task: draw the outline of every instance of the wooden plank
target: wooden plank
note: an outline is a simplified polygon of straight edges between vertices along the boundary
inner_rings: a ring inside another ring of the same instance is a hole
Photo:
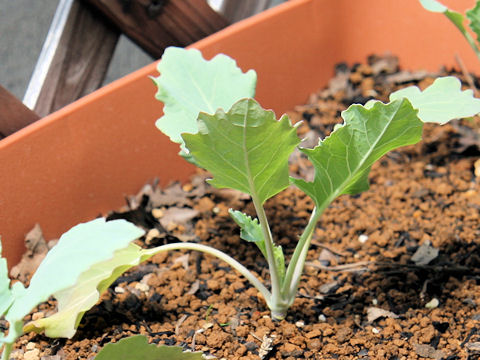
[[[35,101],[34,109],[39,116],[44,116],[99,88],[103,81],[120,34],[114,25],[107,21],[93,7],[78,1],[73,1],[68,9],[68,18],[61,28],[55,29],[59,39],[57,43],[50,46],[55,46],[53,57],[49,60],[48,69],[43,83]],[[35,81],[35,75],[31,81]]]
[[[39,116],[28,108],[23,103],[7,90],[0,85],[0,139],[7,136],[32,123],[39,119]]]
[[[236,22],[260,12],[268,8],[271,4],[271,0],[241,0],[243,1],[235,0],[224,0],[221,7],[221,11],[226,19],[232,23]]]
[[[169,46],[177,46],[184,47],[209,35],[229,25],[228,21],[210,7],[205,0],[166,0],[162,1],[142,0],[126,0],[122,1],[100,0],[81,0],[89,3],[97,8],[107,17],[120,28],[123,33],[129,37],[138,45],[155,58],[161,57],[164,49]]]

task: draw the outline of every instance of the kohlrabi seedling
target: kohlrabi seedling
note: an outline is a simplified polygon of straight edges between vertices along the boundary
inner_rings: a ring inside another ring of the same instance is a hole
[[[103,219],[97,219],[88,223],[78,225],[63,235],[56,246],[51,249],[31,279],[30,284],[26,289],[19,281],[10,286],[8,275],[7,264],[4,258],[0,258],[0,316],[5,317],[9,324],[8,335],[0,334],[0,341],[4,346],[2,354],[2,360],[8,360],[15,340],[25,332],[43,327],[46,331],[46,336],[57,337],[72,337],[84,312],[92,307],[97,302],[100,293],[104,291],[122,272],[139,263],[125,256],[128,251],[135,252],[137,246],[130,242],[143,235],[144,231],[123,220],[118,220],[107,222]],[[52,295],[58,300],[58,312],[50,318],[39,319],[40,323],[34,322],[24,328],[23,318],[36,306],[42,302],[47,301]],[[115,259],[119,259],[115,265]]]
[[[286,114],[277,120],[273,112],[263,109],[253,97],[257,77],[252,70],[242,73],[233,60],[224,55],[218,55],[209,61],[204,60],[199,51],[167,48],[158,67],[160,74],[154,81],[158,87],[156,98],[164,103],[164,116],[157,121],[157,127],[174,141],[180,144],[181,154],[191,162],[209,171],[214,177],[208,182],[215,187],[236,189],[250,195],[258,218],[252,218],[237,210],[229,210],[233,220],[240,226],[242,239],[255,243],[268,262],[270,277],[270,289],[237,261],[213,248],[195,243],[170,244],[170,248],[199,250],[218,257],[225,261],[247,278],[264,297],[274,319],[283,319],[295,298],[313,233],[320,216],[332,201],[344,194],[356,194],[369,189],[368,177],[372,164],[388,152],[399,147],[420,142],[424,122],[445,123],[452,119],[472,116],[480,112],[480,100],[474,98],[471,90],[462,91],[460,81],[453,77],[439,78],[423,92],[416,87],[409,87],[391,94],[389,104],[373,100],[365,105],[353,105],[341,113],[345,123],[337,126],[333,132],[312,149],[299,149],[309,157],[315,169],[314,181],[310,181],[289,177],[288,158],[301,141]],[[263,203],[292,184],[311,197],[315,206],[287,267],[281,247],[274,243]]]
[[[466,16],[470,22],[469,27],[474,33],[478,39],[474,39],[468,31],[464,24],[466,18],[460,13],[452,10],[447,7],[436,0],[420,0],[420,2],[425,9],[431,11],[431,12],[442,13],[455,25],[465,38],[480,60],[480,50],[479,46],[480,34],[480,1],[476,1],[475,7],[467,11],[466,12]]]
[[[0,258],[0,316],[9,322],[8,334],[0,333],[0,344],[3,344],[2,360],[8,360],[15,341],[18,337],[27,332],[44,332],[47,337],[60,337],[69,338],[73,337],[84,314],[95,305],[100,297],[116,279],[129,269],[148,259],[159,252],[172,250],[170,244],[150,249],[143,249],[131,242],[145,234],[143,230],[124,220],[107,221],[101,218],[74,227],[62,235],[58,243],[51,249],[34,274],[27,289],[18,281],[11,286],[5,258]],[[146,340],[138,338],[123,342],[123,346],[108,347],[100,358],[111,359],[110,354],[127,347],[140,354],[150,354],[157,359],[163,354],[169,359],[168,355],[177,354],[179,359],[196,359],[202,356],[197,353],[182,354],[180,349],[169,349],[146,346]],[[53,296],[57,301],[57,312],[47,317],[38,319],[25,324],[23,320],[35,306],[49,299]],[[205,245],[193,244],[185,248],[207,252]],[[227,262],[235,261],[226,255],[217,251],[217,256]],[[183,244],[175,244],[174,249],[181,249]],[[247,276],[249,276],[247,269],[240,269]],[[134,359],[133,355],[128,358]]]
[[[131,242],[145,232],[124,220],[107,221],[99,219],[75,226],[61,237],[57,245],[51,249],[33,276],[27,289],[19,281],[11,285],[5,259],[0,258],[0,315],[9,323],[8,334],[0,333],[0,342],[3,346],[2,360],[8,360],[15,340],[27,331],[43,332],[50,337],[73,337],[84,313],[96,304],[100,296],[122,273],[159,252],[184,249],[200,251],[217,257],[245,276],[264,297],[274,319],[283,319],[294,300],[314,230],[321,214],[335,198],[343,194],[355,194],[368,189],[368,174],[373,163],[390,150],[420,141],[423,122],[444,123],[454,118],[472,116],[480,112],[480,100],[473,98],[471,90],[462,91],[458,80],[452,77],[440,78],[422,92],[416,87],[405,88],[392,94],[388,104],[372,101],[363,106],[354,104],[342,113],[343,123],[313,149],[302,149],[316,168],[313,182],[288,177],[288,157],[300,142],[288,117],[284,115],[278,121],[272,111],[265,110],[253,99],[256,82],[255,71],[242,73],[233,60],[221,54],[206,62],[197,50],[168,48],[159,65],[161,75],[155,81],[159,88],[157,97],[165,103],[165,116],[157,122],[157,126],[180,145],[182,155],[190,161],[210,171],[214,178],[209,181],[215,187],[237,189],[250,195],[258,217],[252,218],[237,210],[229,210],[233,220],[240,226],[242,239],[255,243],[267,260],[270,272],[270,289],[243,265],[225,253],[206,245],[186,242],[169,244],[150,249],[143,249]],[[275,244],[263,206],[265,201],[287,188],[291,183],[313,198],[315,207],[287,267],[281,247]],[[23,319],[33,308],[51,297],[57,299],[57,312],[50,316],[24,324]],[[148,346],[143,338],[136,338],[105,350],[106,357],[124,347],[140,348],[147,354],[167,351]]]

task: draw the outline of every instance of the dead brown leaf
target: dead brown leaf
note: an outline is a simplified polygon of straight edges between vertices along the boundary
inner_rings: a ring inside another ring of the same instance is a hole
[[[390,318],[398,318],[398,315],[390,311],[375,307],[369,307],[367,310],[367,319],[369,323],[371,323],[378,319],[383,317]]]
[[[48,252],[49,248],[43,236],[42,230],[37,223],[32,230],[25,235],[25,245],[27,249],[23,255],[21,261],[11,269],[10,274],[11,278],[19,280],[25,284],[29,278],[36,270]]]

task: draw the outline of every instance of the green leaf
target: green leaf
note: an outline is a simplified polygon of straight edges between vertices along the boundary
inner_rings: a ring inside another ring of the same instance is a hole
[[[123,339],[116,343],[109,343],[101,350],[95,358],[95,360],[202,360],[203,358],[202,353],[198,352],[183,352],[182,347],[166,346],[164,345],[158,346],[154,344],[148,344],[148,341],[146,337],[142,335],[138,335]]]
[[[116,251],[128,247],[131,241],[143,235],[144,231],[124,220],[118,220],[106,222],[103,217],[86,223],[77,225],[62,235],[57,245],[50,250],[31,279],[29,288],[23,290],[21,287],[11,287],[14,294],[14,302],[8,310],[5,317],[10,325],[8,336],[1,339],[3,343],[12,344],[22,333],[23,319],[36,305],[47,300],[51,296],[60,293],[66,289],[73,287],[79,280],[82,274],[97,264],[113,258]]]
[[[470,23],[469,25],[472,30],[477,36],[477,42],[480,38],[480,1],[477,1],[475,6],[474,8],[467,11],[466,14],[467,18],[469,19]]]
[[[315,175],[313,183],[292,178],[292,182],[314,200],[318,208],[323,209],[337,197],[343,194],[355,194],[368,189],[368,175],[373,163],[389,151],[398,147],[416,143],[421,139],[422,123],[416,116],[417,112],[407,100],[403,99],[392,102],[386,105],[380,102],[373,103],[369,109],[360,105],[352,105],[342,113],[345,123],[334,131],[313,149],[301,149],[309,158],[315,168]]]
[[[433,12],[443,13],[448,10],[448,8],[439,2],[435,0],[420,0],[421,5],[427,10]]]
[[[240,226],[241,230],[240,237],[246,241],[259,243],[264,242],[264,238],[261,227],[257,218],[253,219],[249,216],[237,210],[229,209],[229,212],[234,221]],[[264,247],[262,251],[264,251]]]
[[[48,317],[33,321],[25,325],[23,331],[26,332],[34,331],[38,333],[45,331],[45,335],[49,337],[62,337],[71,338],[75,333],[81,319],[86,311],[92,308],[97,302],[100,296],[119,276],[132,267],[146,260],[149,256],[144,255],[141,248],[131,242],[126,248],[117,251],[112,259],[95,264],[89,269],[80,275],[77,282],[71,287],[58,292],[54,295],[58,302],[58,309],[56,313]]]
[[[437,78],[432,84],[422,92],[417,86],[411,86],[392,93],[390,96],[390,101],[403,98],[407,98],[415,109],[418,109],[418,117],[424,122],[431,122],[443,124],[453,119],[473,116],[480,113],[480,99],[473,98],[473,91],[469,89],[464,91],[461,90],[461,82],[453,76]]]
[[[288,176],[288,160],[289,156],[300,141],[296,134],[296,128],[291,125],[289,118],[285,115],[277,121],[273,112],[264,110],[254,99],[243,99],[234,104],[227,114],[221,108],[213,115],[199,113],[199,134],[182,134],[187,147],[197,164],[211,172],[215,177],[209,181],[213,186],[220,188],[233,188],[244,192],[258,199],[262,204],[268,199],[284,189],[289,185]]]
[[[256,74],[253,70],[243,73],[234,60],[224,54],[219,54],[209,61],[205,60],[197,49],[188,50],[169,46],[165,51],[158,65],[159,77],[153,79],[158,88],[156,98],[164,103],[164,115],[156,122],[156,126],[174,142],[181,144],[181,148],[185,151],[181,133],[198,133],[197,118],[200,111],[212,114],[219,108],[228,109],[237,101],[243,98],[254,97],[256,84]]]
[[[239,211],[230,209],[229,212],[234,221],[240,226],[241,230],[240,237],[244,240],[255,243],[258,247],[262,253],[267,260],[267,255],[265,245],[265,239],[263,235],[261,227],[257,218],[253,219],[249,216]],[[279,273],[281,283],[282,283],[285,275],[285,260],[282,248],[281,246],[274,246],[273,250],[274,256],[274,260]]]

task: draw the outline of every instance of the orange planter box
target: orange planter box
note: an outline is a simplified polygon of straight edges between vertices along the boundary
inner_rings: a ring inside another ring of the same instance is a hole
[[[5,255],[11,266],[18,261],[23,251],[23,237],[35,223],[40,223],[46,238],[54,238],[75,224],[88,220],[124,204],[124,197],[139,190],[144,183],[158,176],[163,185],[173,180],[186,180],[194,169],[177,155],[178,146],[173,144],[154,127],[155,120],[161,116],[162,105],[154,99],[155,88],[148,76],[157,74],[153,63],[93,93],[5,139],[0,142],[0,230]],[[233,56],[244,70],[252,68],[258,72],[257,98],[264,107],[274,109],[278,115],[305,101],[310,93],[325,85],[333,73],[333,65],[341,61],[353,62],[362,61],[370,54],[381,54],[387,51],[399,56],[403,68],[437,70],[443,65],[455,66],[454,55],[458,53],[470,71],[479,71],[480,63],[459,32],[442,15],[426,12],[416,0],[403,1],[385,0],[292,0],[273,9],[234,25],[195,44],[209,58],[220,52]],[[443,2],[461,11],[474,5],[474,0],[452,0]]]

